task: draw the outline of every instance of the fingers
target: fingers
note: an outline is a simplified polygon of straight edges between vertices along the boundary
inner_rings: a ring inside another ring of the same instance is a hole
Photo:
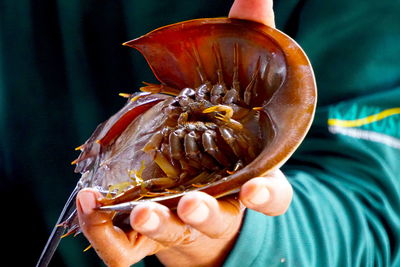
[[[285,176],[280,170],[277,170],[272,173],[268,174],[264,177],[260,177],[254,178],[244,184],[241,189],[240,194],[240,200],[246,207],[270,216],[275,216],[283,214],[288,208],[292,200],[293,190]]]
[[[178,215],[186,224],[190,225],[202,233],[212,238],[229,238],[239,229],[244,207],[241,206],[240,202],[232,198],[227,198],[224,200],[217,201],[214,197],[202,192],[195,192],[183,196],[178,205],[177,210]]]
[[[233,4],[229,13],[229,17],[232,18],[244,19],[259,22],[266,25],[271,27],[275,27],[275,24],[273,8],[273,0],[235,0],[234,4]]]
[[[134,231],[127,233],[112,225],[112,214],[96,210],[97,205],[97,199],[101,197],[100,193],[90,189],[85,189],[78,193],[77,200],[77,209],[82,231],[108,266],[128,266],[140,260],[146,256],[158,252],[163,248],[172,247],[185,247],[190,250],[192,242],[209,246],[215,245],[213,249],[219,253],[226,250],[226,244],[232,244],[239,230],[243,215],[244,206],[271,216],[279,215],[285,212],[291,202],[293,191],[285,176],[280,171],[276,171],[263,177],[254,178],[243,185],[239,196],[240,201],[230,197],[218,200],[203,192],[191,192],[182,197],[177,208],[177,213],[158,203],[151,202],[142,204],[134,208],[130,216],[130,222]],[[167,256],[168,250],[162,250]]]
[[[218,201],[214,198],[202,192],[191,192],[181,198],[178,205],[176,213],[164,206],[158,203],[150,202],[141,204],[135,207],[131,214],[130,220],[132,228],[136,231],[163,245],[164,249],[157,250],[157,257],[165,266],[216,266],[221,265],[223,260],[233,245],[242,221],[243,209],[238,200],[222,200]]]
[[[130,222],[133,229],[138,232],[160,243],[165,246],[169,246],[184,243],[192,237],[193,232],[172,212],[166,207],[160,204],[152,202],[148,202],[137,206],[132,210],[130,217]]]
[[[137,231],[166,246],[174,245],[189,242],[194,239],[199,232],[211,238],[230,238],[239,229],[244,207],[241,206],[239,201],[232,198],[226,198],[219,201],[204,192],[191,192],[182,197],[177,208],[177,215],[169,210],[168,208],[157,203],[146,203],[136,207],[131,214],[131,225]],[[293,191],[291,186],[281,171],[278,170],[263,177],[254,178],[243,185],[240,194],[240,200],[246,207],[263,213],[267,215],[274,216],[282,214],[288,209],[292,198]]]
[[[95,210],[97,206],[97,199],[101,197],[100,193],[91,189],[84,189],[77,194],[77,211],[81,229],[84,234],[98,254],[108,266],[129,266],[134,263],[139,261],[143,258],[157,249],[157,244],[153,241],[143,236],[137,235],[133,232],[128,235],[121,230],[113,225],[112,220],[112,214],[108,212],[103,212]]]
[[[145,203],[134,208],[131,214],[131,224],[133,229],[150,238],[166,246],[185,244],[190,243],[198,237],[200,232],[211,238],[228,238],[235,234],[240,225],[243,210],[237,200],[224,200],[218,201],[214,198],[202,192],[194,192],[183,196],[178,205],[177,210],[178,216],[169,210],[168,208],[157,203]]]

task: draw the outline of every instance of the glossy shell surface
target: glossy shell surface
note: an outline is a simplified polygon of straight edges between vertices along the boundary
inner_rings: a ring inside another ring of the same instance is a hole
[[[262,146],[256,158],[240,169],[216,181],[191,190],[200,190],[217,197],[223,196],[237,191],[243,183],[252,178],[279,167],[287,160],[303,140],[312,122],[315,110],[317,97],[315,80],[312,68],[306,55],[296,42],[278,30],[250,21],[223,18],[191,20],[159,28],[137,39],[130,41],[124,44],[138,50],[142,53],[161,85],[177,93],[186,88],[198,88],[206,80],[214,84],[219,83],[217,70],[222,68],[223,79],[228,86],[233,85],[235,70],[241,88],[245,88],[257,74],[257,81],[248,108],[255,108],[259,111],[257,121],[259,125],[256,131],[260,138]],[[172,102],[173,96],[154,94],[134,102],[129,101],[123,109],[100,126],[86,143],[81,148],[82,152],[77,161],[76,171],[83,173],[81,180],[82,187],[96,187],[106,192],[110,186],[129,181],[132,177],[126,174],[133,170],[139,170],[143,162],[146,167],[142,177],[149,180],[160,173],[152,158],[147,156],[142,150],[147,141],[160,129],[165,118],[162,110]],[[158,201],[171,207],[175,206],[178,200],[186,191],[138,201]],[[151,97],[155,99],[150,106],[126,121],[125,125],[118,127],[114,126],[129,110],[133,110],[147,101],[152,103]],[[129,203],[109,203],[113,210],[121,210],[130,209],[137,201]],[[119,131],[111,135],[110,131],[113,127]],[[95,142],[106,138],[107,142]]]

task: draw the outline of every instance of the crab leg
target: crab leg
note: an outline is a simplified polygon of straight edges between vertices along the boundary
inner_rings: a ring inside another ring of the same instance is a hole
[[[255,70],[253,74],[250,82],[246,88],[244,94],[244,102],[248,105],[250,105],[251,100],[256,88],[259,76],[260,62],[260,56],[257,61]]]
[[[227,171],[227,173],[231,175],[238,171],[239,169],[243,168],[244,165],[242,160],[238,160],[234,167],[232,171]]]
[[[215,116],[218,120],[225,122],[226,125],[231,128],[237,130],[241,130],[244,126],[239,122],[233,119],[232,118],[234,112],[232,107],[225,105],[216,105],[203,110],[203,113],[221,112],[225,112],[225,116],[219,113]]]
[[[222,102],[225,104],[230,104],[235,103],[237,102],[239,98],[239,93],[235,90],[237,89],[232,88],[231,89],[227,91],[223,98]]]
[[[237,142],[235,138],[231,129],[223,127],[220,127],[219,130],[221,135],[225,141],[231,148],[236,156],[236,157],[240,158],[243,156],[242,149]]]
[[[170,95],[175,96],[177,96],[180,92],[180,90],[168,86],[163,84],[156,84],[144,82],[142,83],[146,85],[146,86],[141,87],[140,90],[143,92],[145,92],[153,94],[161,93]]]
[[[138,199],[142,193],[144,193],[142,185],[137,185],[112,198],[103,198],[99,200],[99,203],[103,205],[113,205],[121,203]]]
[[[175,177],[173,178],[179,177],[180,172],[179,171],[178,169],[173,166],[170,162],[163,154],[160,150],[156,150],[154,160],[156,163],[168,177]]]
[[[203,133],[202,138],[202,143],[205,151],[218,161],[222,166],[228,167],[230,164],[229,160],[225,157],[225,156],[218,148],[215,141],[216,136],[216,132],[212,130],[207,130]]]
[[[154,160],[156,163],[163,171],[167,176],[168,177],[175,177],[175,178],[179,176],[179,169],[173,166],[171,162],[167,159],[163,152],[160,150],[161,144],[165,136],[167,135],[168,131],[167,129],[163,129],[162,131],[159,131],[152,136],[152,137],[142,150],[148,154],[152,155]],[[170,150],[169,147],[168,150]]]
[[[211,85],[208,81],[207,83],[202,84],[198,87],[196,88],[196,92],[195,97],[197,101],[207,100],[206,99],[208,98],[207,95],[213,88],[209,88],[211,87]]]
[[[224,104],[228,104],[237,103],[240,99],[240,88],[238,72],[239,70],[239,55],[238,44],[236,43],[235,42],[234,49],[233,71],[233,78],[232,85],[231,89],[227,91],[223,98],[223,102]]]
[[[184,88],[177,97],[178,103],[179,101],[180,106],[184,107],[189,105],[189,104],[193,102],[193,101],[192,97],[195,96],[196,92],[194,89],[190,88]]]
[[[255,149],[256,145],[254,140],[252,138],[248,138],[245,136],[241,134],[238,134],[237,137],[237,142],[241,148],[248,152],[247,153],[249,158],[246,160],[253,159],[256,157],[256,153]]]
[[[114,205],[125,202],[137,200],[150,189],[163,189],[171,187],[176,185],[176,180],[172,178],[166,177],[162,177],[160,178],[156,178],[143,181],[143,184],[139,184],[135,186],[112,198],[103,198],[98,201],[103,205]]]
[[[192,43],[192,47],[193,55],[188,49],[188,53],[191,58],[196,62],[196,70],[198,75],[200,79],[201,85],[196,88],[196,100],[198,101],[205,100],[208,93],[210,92],[211,88],[211,84],[204,69],[203,65],[201,61],[199,53],[197,47],[193,44]]]
[[[159,131],[155,133],[145,145],[142,150],[143,152],[150,153],[155,150],[159,149],[160,146],[164,136],[162,132],[160,131]]]
[[[221,55],[219,49],[215,43],[212,47],[214,55],[215,55],[218,67],[217,69],[218,83],[213,86],[210,92],[211,96],[210,95],[210,100],[212,104],[217,104],[221,103],[222,94],[223,96],[227,91],[226,85],[225,85],[223,77],[223,73],[222,68],[223,70],[222,64],[222,60]]]
[[[189,53],[194,59],[197,65],[196,64],[196,69],[197,71],[202,84],[210,83],[209,82],[207,76],[204,70],[203,65],[200,58],[199,53],[196,46],[193,43],[192,48],[194,56]]]
[[[182,185],[187,186],[194,184],[199,183],[201,183],[203,181],[207,181],[209,176],[210,176],[210,174],[206,172],[201,172],[200,174],[188,181],[184,184]]]
[[[223,84],[215,84],[212,88],[210,94],[211,94],[210,101],[213,104],[217,104],[221,103],[221,99],[223,94],[227,91],[226,86]]]
[[[234,46],[233,65],[233,74],[232,89],[233,89],[239,93],[240,93],[240,89],[239,74],[238,75],[239,69],[239,52],[238,43],[235,43]]]
[[[184,154],[184,150],[181,140],[184,136],[184,131],[182,130],[175,130],[175,131],[170,133],[169,137],[170,151],[171,158],[175,159],[176,160],[180,160],[183,158]]]
[[[198,169],[193,166],[192,165],[194,164],[190,164],[187,160],[183,158],[184,159],[179,160],[179,161],[181,168],[182,172],[179,177],[182,180],[186,179],[188,175],[193,175],[197,173]]]
[[[221,112],[225,112],[225,114],[224,116],[220,115],[224,118],[227,118],[223,120],[229,120],[233,115],[233,111],[232,107],[225,105],[217,105],[210,107],[204,110],[203,109],[203,113]]]
[[[188,120],[189,116],[188,112],[184,112],[180,114],[178,119],[177,122],[180,126],[181,125],[185,124]]]
[[[134,102],[138,100],[139,98],[143,98],[143,97],[151,95],[153,93],[147,92],[138,92],[136,93],[131,94],[127,93],[119,93],[118,95],[124,98],[128,98],[130,100],[128,101]]]
[[[198,169],[205,169],[214,170],[216,169],[216,165],[214,161],[211,157],[206,154],[201,153],[200,150],[199,146],[197,142],[201,138],[199,134],[198,135],[195,131],[191,131],[190,133],[185,136],[184,141],[185,151],[186,155],[189,159],[189,164]]]
[[[198,159],[188,158],[186,159],[188,164],[190,164],[188,165],[192,167],[197,171],[203,169],[203,167],[200,163]]]
[[[197,160],[199,157],[200,151],[197,142],[197,140],[201,137],[198,135],[193,131],[190,131],[184,138],[184,144],[186,156],[187,156],[192,159]]]
[[[146,187],[146,188],[155,189],[162,189],[169,188],[176,185],[176,179],[173,179],[169,177],[160,177],[162,178],[158,178],[150,179],[145,181]]]
[[[205,168],[209,170],[216,171],[219,169],[216,162],[215,161],[212,157],[207,154],[201,153],[199,154],[200,160],[200,164],[205,167]]]
[[[220,51],[218,44],[216,44],[214,43],[212,47],[213,52],[216,58],[217,63],[218,67],[217,69],[218,83],[223,85],[225,84],[223,76],[223,70],[222,59]]]
[[[182,171],[180,175],[179,174],[180,179],[184,179],[190,174],[194,174],[199,167],[202,167],[197,163],[190,159],[186,159],[185,156],[185,151],[184,144],[182,144],[182,139],[184,139],[185,135],[185,130],[181,129],[179,129],[172,132],[170,133],[169,138],[169,150],[170,148],[169,154],[172,159],[177,160],[179,161],[180,165]]]

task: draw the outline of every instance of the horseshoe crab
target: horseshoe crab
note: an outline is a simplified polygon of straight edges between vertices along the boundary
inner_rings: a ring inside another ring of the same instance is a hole
[[[244,182],[280,166],[285,162],[300,144],[309,129],[314,115],[316,103],[316,86],[312,68],[302,49],[290,38],[278,30],[250,21],[223,18],[191,20],[163,27],[124,44],[138,50],[143,54],[160,84],[145,84],[140,93],[122,95],[128,98],[125,106],[108,120],[99,125],[91,137],[77,149],[83,151],[73,163],[77,165],[75,171],[83,174],[66,205],[39,262],[38,266],[46,265],[55,249],[60,235],[68,228],[68,233],[79,233],[79,226],[76,220],[74,202],[76,193],[84,187],[95,187],[105,194],[100,209],[116,212],[115,223],[120,223],[125,214],[141,201],[157,201],[171,208],[175,207],[180,197],[189,191],[201,190],[215,197],[221,197],[238,191]]]

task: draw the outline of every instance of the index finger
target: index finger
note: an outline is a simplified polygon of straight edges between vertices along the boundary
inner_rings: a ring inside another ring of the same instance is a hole
[[[233,4],[229,13],[229,17],[232,18],[243,19],[255,21],[266,25],[275,28],[275,24],[273,8],[273,0],[236,0]]]

